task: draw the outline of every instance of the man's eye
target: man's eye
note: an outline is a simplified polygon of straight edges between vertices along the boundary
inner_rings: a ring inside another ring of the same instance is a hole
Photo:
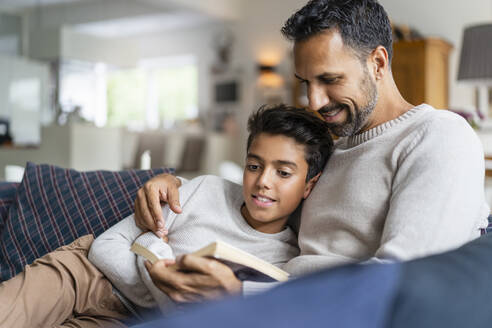
[[[286,178],[291,176],[291,173],[285,171],[279,170],[278,172],[281,177]]]
[[[321,81],[325,84],[332,84],[338,81],[338,79],[336,78],[321,78]]]

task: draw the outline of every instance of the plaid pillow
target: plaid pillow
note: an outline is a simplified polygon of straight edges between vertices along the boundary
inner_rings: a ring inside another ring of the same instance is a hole
[[[105,171],[81,172],[48,165],[36,165],[28,162],[22,182],[18,187],[17,197],[10,207],[9,213],[3,230],[0,235],[0,281],[6,280],[23,270],[24,266],[31,263],[36,259],[53,250],[74,240],[83,235],[90,234],[99,235],[106,229],[120,220],[133,213],[133,208],[136,191],[150,178],[157,174],[166,172],[173,173],[173,169],[157,169],[141,171],[132,170],[115,172]]]
[[[10,206],[14,200],[18,185],[20,185],[17,183],[0,182],[0,235],[3,230],[4,225],[7,218],[8,212]]]

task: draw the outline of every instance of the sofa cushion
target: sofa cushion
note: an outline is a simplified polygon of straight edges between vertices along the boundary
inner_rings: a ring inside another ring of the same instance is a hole
[[[65,169],[50,165],[36,165],[28,162],[22,182],[18,185],[17,196],[10,207],[5,226],[0,235],[0,281],[6,280],[23,270],[24,266],[31,263],[37,258],[86,234],[99,235],[106,229],[133,212],[134,201],[137,191],[148,179],[157,174],[168,172],[172,173],[173,169],[133,170],[115,172],[107,171],[80,172],[69,169]]]
[[[18,183],[0,182],[0,235],[2,231],[8,214],[10,206],[14,200],[18,185]]]

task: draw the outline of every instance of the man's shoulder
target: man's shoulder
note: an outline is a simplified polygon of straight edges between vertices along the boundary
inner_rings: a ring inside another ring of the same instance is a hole
[[[456,129],[472,131],[471,127],[465,119],[459,115],[451,111],[444,109],[436,109],[429,105],[425,105],[424,110],[426,115],[422,115],[420,120],[418,124],[428,128],[432,127],[440,130],[452,128]]]
[[[409,132],[406,139],[407,148],[407,152],[412,149],[432,149],[432,153],[438,156],[443,156],[448,153],[449,156],[454,156],[459,153],[471,153],[480,154],[482,147],[480,141],[474,130],[464,118],[457,114],[445,109],[435,109],[428,105],[424,116],[423,114],[419,120],[415,121],[413,125],[409,127]]]

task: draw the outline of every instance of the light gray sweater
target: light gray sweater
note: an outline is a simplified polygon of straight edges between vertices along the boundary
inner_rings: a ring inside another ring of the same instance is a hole
[[[222,240],[277,266],[281,266],[299,253],[296,236],[289,227],[276,234],[262,233],[249,226],[240,213],[240,208],[244,201],[241,186],[214,176],[200,176],[186,183],[179,191],[183,213],[177,216],[166,205],[163,209],[169,240],[168,244],[150,232],[144,234],[135,224],[133,215],[124,219],[99,236],[92,245],[89,254],[89,260],[100,270],[125,297],[139,307],[148,308],[159,306],[164,313],[175,307],[168,297],[154,285],[144,265],[145,259],[130,251],[131,245],[136,242],[149,249],[161,259],[173,259],[177,256],[193,252],[215,240]]]
[[[445,110],[436,110],[427,105],[423,104],[392,120],[356,136],[341,139],[337,142],[335,151],[309,198],[304,202],[298,238],[301,254],[290,261],[284,268],[292,274],[297,275],[328,267],[350,262],[389,260],[407,260],[455,248],[479,236],[479,229],[487,226],[487,217],[490,211],[484,196],[484,157],[481,143],[466,121],[457,115]]]

